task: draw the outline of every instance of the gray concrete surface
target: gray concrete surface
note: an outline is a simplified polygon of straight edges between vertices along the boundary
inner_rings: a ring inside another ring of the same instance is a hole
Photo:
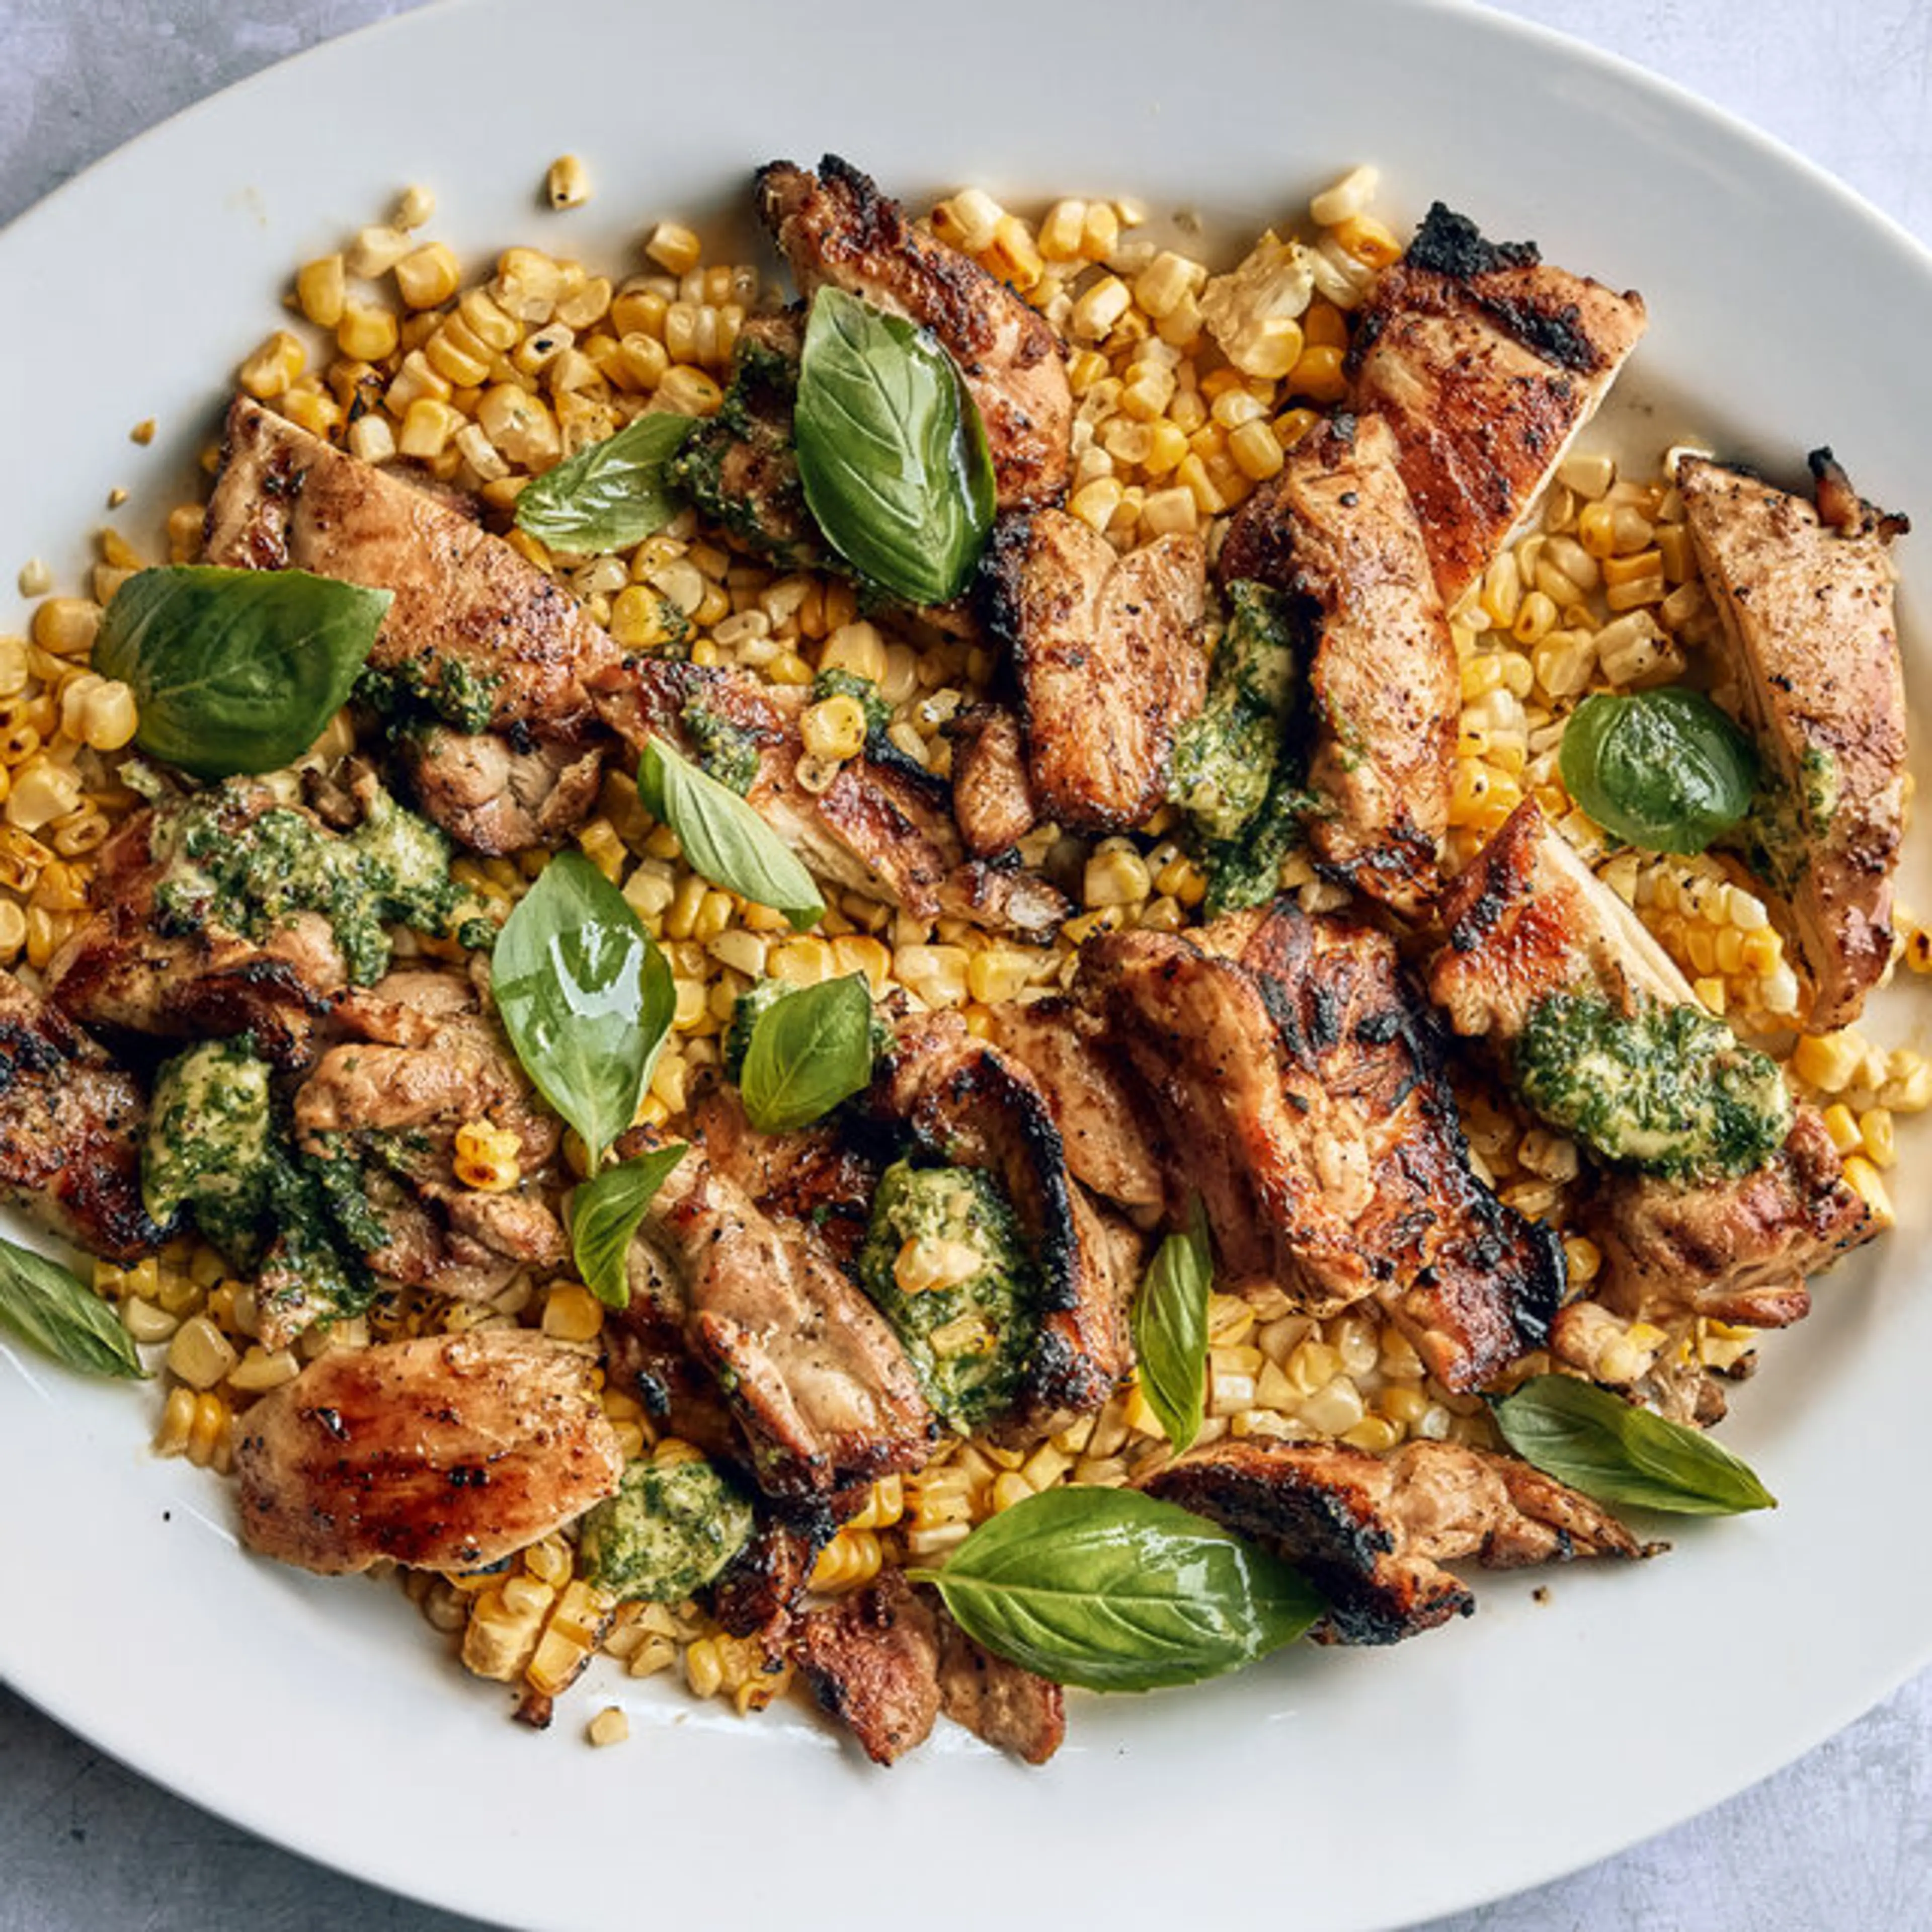
[[[1438,1923],[1429,1932],[1858,1932],[1932,1929],[1932,1677],[1922,1678],[1808,1758],[1705,1816],[1570,1880]],[[0,1688],[0,1932],[466,1932],[475,1922],[413,1906],[308,1864],[194,1809],[128,1773]],[[1673,78],[1779,135],[1932,241],[1932,7],[1924,0],[1758,0],[1509,1],[1504,10],[1570,32]],[[10,218],[82,166],[176,110],[280,58],[406,5],[396,0],[0,0],[0,221]],[[1664,1673],[1657,1695],[1694,1696],[1695,1667],[1687,1658]]]

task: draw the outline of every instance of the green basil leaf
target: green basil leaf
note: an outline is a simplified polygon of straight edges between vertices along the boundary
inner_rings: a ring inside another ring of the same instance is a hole
[[[647,739],[640,758],[637,785],[646,808],[675,832],[692,868],[714,884],[784,913],[796,930],[808,930],[824,913],[824,902],[805,866],[744,799],[686,760],[662,740]]]
[[[92,668],[131,687],[140,713],[135,742],[145,752],[197,777],[212,779],[278,770],[305,753],[350,694],[392,600],[392,594],[292,570],[260,571],[177,565],[140,571],[123,583],[107,606],[92,646]]]
[[[550,1106],[579,1132],[590,1151],[593,1172],[610,1142],[630,1126],[675,1010],[676,997],[670,970],[622,894],[580,853],[566,850],[551,859],[507,919],[496,938],[491,966],[495,1002],[520,1063]]]
[[[872,1004],[863,975],[855,974],[788,992],[764,1008],[754,1022],[740,1075],[742,1098],[752,1125],[767,1133],[790,1132],[814,1122],[870,1082],[873,1064]]]
[[[659,1188],[688,1149],[682,1143],[657,1148],[606,1169],[574,1190],[570,1204],[570,1234],[574,1262],[580,1276],[599,1301],[616,1310],[626,1307],[630,1298],[626,1258],[634,1235]]]
[[[1586,698],[1570,719],[1561,743],[1558,770],[1571,796],[1592,819],[1617,836],[1644,849],[1681,855],[1696,854],[1748,814],[1756,778],[1756,759],[1750,740],[1734,722],[1702,694],[1674,686],[1620,697],[1600,694]]]
[[[1321,1598],[1294,1569],[1192,1512],[1132,1490],[1063,1486],[1039,1492],[984,1522],[956,1547],[942,1570],[909,1573],[937,1586],[956,1621],[985,1648],[1055,1682],[1100,1690],[1138,1690],[1200,1681],[1253,1660],[1300,1636],[1324,1611]]]
[[[1192,1446],[1204,1418],[1208,1303],[1213,1276],[1212,1246],[1203,1209],[1197,1196],[1187,1229],[1167,1235],[1150,1266],[1132,1307],[1132,1329],[1143,1392],[1173,1448],[1179,1452]]]
[[[82,1372],[138,1379],[146,1376],[133,1342],[112,1308],[66,1268],[16,1244],[0,1239],[0,1326],[59,1362]]]
[[[661,529],[677,512],[681,502],[668,487],[668,468],[681,448],[696,419],[665,410],[644,413],[610,437],[589,446],[530,482],[518,496],[514,512],[517,526],[553,548],[571,554],[588,555],[628,548]]]
[[[995,499],[993,470],[983,422],[951,358],[929,333],[827,284],[814,295],[804,338],[794,414],[794,439],[801,482],[811,512],[832,545],[865,576],[916,605],[945,603],[964,589],[992,526]]]
[[[1590,1383],[1568,1376],[1546,1375],[1532,1378],[1493,1408],[1493,1418],[1509,1445],[1535,1467],[1598,1500],[1685,1514],[1724,1515],[1775,1507],[1775,1501],[1747,1464],[1696,1429],[1666,1420]]]

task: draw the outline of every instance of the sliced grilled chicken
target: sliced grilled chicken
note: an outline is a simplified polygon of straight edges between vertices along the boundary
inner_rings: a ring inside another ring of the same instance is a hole
[[[464,734],[439,726],[409,736],[403,748],[410,777],[422,810],[463,845],[488,856],[507,856],[557,843],[587,818],[597,799],[604,753],[600,747],[579,748],[556,742],[533,742],[520,749],[506,736],[496,734]]]
[[[43,1227],[109,1260],[126,1263],[153,1250],[164,1238],[144,1210],[141,1186],[141,1149],[147,1108],[140,1086],[58,1008],[36,996],[10,974],[0,970],[0,1197]]]
[[[197,925],[176,915],[164,892],[184,876],[175,848],[178,806],[170,806],[136,813],[102,847],[91,896],[94,910],[49,963],[48,991],[62,1010],[90,1027],[176,1039],[254,1034],[260,1052],[282,1066],[300,1065],[309,1057],[313,1036],[333,996],[348,984],[348,967],[327,919],[318,912],[296,913],[258,940],[244,936],[212,914]],[[221,808],[223,829],[237,834],[264,813],[283,808],[266,788],[231,784]]]
[[[927,1456],[932,1420],[907,1358],[881,1316],[845,1276],[809,1225],[772,1219],[713,1162],[694,1133],[687,1152],[662,1186],[629,1254],[631,1306],[620,1319],[654,1345],[672,1331],[713,1377],[748,1446],[748,1457],[760,1484],[775,1496],[824,1497],[886,1474],[920,1467]],[[657,1143],[646,1130],[620,1142],[625,1156]]]
[[[1814,1107],[1798,1105],[1783,1145],[1762,1166],[1737,1178],[1687,1182],[1616,1169],[1601,1176],[1584,1211],[1605,1255],[1604,1278],[1592,1298],[1628,1316],[1661,1318],[1689,1311],[1755,1326],[1779,1326],[1801,1318],[1810,1306],[1803,1280],[1874,1232],[1868,1209],[1843,1178],[1841,1162]],[[1690,1006],[1695,997],[1678,970],[1636,916],[1526,800],[1444,897],[1439,914],[1448,940],[1431,967],[1431,992],[1460,1034],[1486,1036],[1507,1067],[1510,1048],[1540,1000],[1565,992],[1598,997],[1626,1016],[1652,1003]]]
[[[1230,525],[1217,564],[1223,583],[1250,578],[1305,600],[1315,638],[1309,672],[1313,731],[1306,782],[1312,798],[1305,828],[1310,847],[1321,863],[1400,910],[1413,914],[1435,888],[1437,853],[1448,820],[1460,688],[1455,651],[1413,506],[1397,467],[1395,438],[1379,416],[1334,418],[1298,444],[1276,477],[1246,500]]]
[[[755,1504],[757,1527],[752,1538],[710,1589],[712,1611],[728,1634],[740,1637],[760,1636],[772,1653],[786,1643],[819,1555],[838,1530],[838,1516],[831,1507],[781,1504],[761,1496]]]
[[[909,764],[861,757],[847,762],[826,789],[814,794],[800,780],[799,718],[805,700],[797,691],[764,686],[740,673],[659,660],[634,661],[600,681],[599,706],[615,730],[635,748],[654,735],[690,749],[694,719],[730,730],[756,760],[747,800],[819,880],[832,887],[883,898],[926,920],[949,914],[979,924],[1034,937],[1052,932],[1072,909],[1052,886],[1017,867],[968,861],[952,820],[945,783]]]
[[[1297,1565],[1319,1589],[1330,1606],[1322,1630],[1329,1640],[1353,1644],[1390,1643],[1474,1612],[1474,1596],[1443,1564],[1469,1557],[1486,1568],[1510,1568],[1591,1556],[1635,1558],[1646,1551],[1603,1508],[1515,1458],[1452,1444],[1415,1441],[1384,1458],[1339,1444],[1298,1445],[1250,1439],[1225,1441],[1190,1451],[1146,1480],[1148,1492],[1204,1515]]]
[[[982,571],[992,632],[1011,648],[1021,698],[1029,788],[1041,816],[1084,831],[1124,831],[1140,824],[1163,800],[1175,728],[1202,706],[1208,668],[1200,635],[1204,607],[1205,548],[1198,537],[1168,535],[1124,556],[1084,521],[1049,508],[998,526]]]
[[[928,1593],[916,1589],[898,1570],[888,1568],[871,1585],[802,1618],[793,1653],[824,1708],[849,1728],[874,1762],[889,1766],[926,1739],[941,1711],[990,1744],[1037,1766],[1052,1756],[1064,1736],[1064,1694],[1059,1688],[980,1648]]]
[[[1646,325],[1642,299],[1543,263],[1533,243],[1491,244],[1469,220],[1436,203],[1400,263],[1385,271],[1360,317],[1348,357],[1354,407],[1382,414],[1396,436],[1398,466],[1414,501],[1444,604],[1452,609],[1480,575],[1563,459],[1573,438],[1596,410]]]
[[[1135,1281],[1135,1245],[1084,1193],[1070,1172],[1064,1144],[1041,1088],[1018,1062],[970,1033],[956,1013],[920,1018],[903,1025],[878,1071],[867,1104],[874,1115],[902,1124],[923,1150],[948,1162],[989,1171],[1001,1184],[1039,1276],[1038,1336],[1024,1367],[1022,1392],[1014,1413],[998,1427],[1033,1436],[1100,1408],[1132,1364],[1126,1313]]]
[[[1171,1161],[1150,1107],[1095,1016],[1069,1000],[1054,999],[1026,1005],[1006,1001],[988,1008],[989,1039],[1030,1074],[1044,1096],[1060,1136],[1069,1172],[1097,1195],[1129,1208],[1154,1208],[1166,1204]]]
[[[1017,716],[1004,705],[988,704],[970,706],[950,722],[947,732],[953,748],[951,776],[954,814],[967,850],[976,858],[988,858],[1008,849],[1036,824],[1040,815],[1026,766],[1024,744]]]
[[[432,1336],[361,1349],[332,1349],[248,1409],[238,1427],[236,1454],[243,1540],[256,1552],[322,1574],[358,1572],[385,1558],[410,1567],[460,1570],[484,1568],[557,1530],[619,1487],[623,1450],[597,1399],[595,1360],[526,1330],[483,1328],[460,1336]]]
[[[1286,899],[1264,912],[1224,920],[1190,940],[1145,932],[1108,934],[1084,948],[1076,993],[1102,1021],[1150,1096],[1175,1156],[1180,1190],[1198,1191],[1214,1238],[1218,1278],[1233,1289],[1277,1286],[1306,1312],[1328,1315],[1376,1294],[1440,1379],[1456,1390],[1474,1388],[1545,1340],[1564,1277],[1556,1238],[1502,1204],[1473,1174],[1430,1016],[1403,981],[1390,941],[1358,921],[1303,914]]]
[[[543,1197],[561,1129],[542,1106],[468,981],[455,974],[412,971],[394,973],[369,991],[346,994],[337,1005],[338,1024],[357,1036],[327,1050],[296,1093],[292,1114],[299,1144],[308,1154],[353,1165],[372,1240],[362,1258],[382,1280],[426,1286],[461,1300],[482,1300],[502,1291],[521,1266],[561,1266],[569,1253],[562,1228]],[[481,1119],[518,1136],[520,1178],[503,1191],[479,1191],[460,1184],[453,1154],[458,1129]]]
[[[1821,505],[1831,505],[1840,521],[1755,477],[1694,456],[1680,460],[1677,478],[1700,570],[1720,611],[1738,710],[1757,743],[1763,776],[1743,848],[1797,956],[1808,1031],[1833,1030],[1854,1022],[1892,958],[1893,877],[1904,826],[1906,744],[1905,702],[1894,610],[1895,574],[1888,544],[1905,524],[1862,506],[1826,450],[1814,452]]]
[[[491,724],[557,740],[580,738],[595,727],[586,680],[621,656],[614,641],[585,616],[569,594],[500,539],[406,482],[341,452],[243,396],[229,411],[220,471],[208,507],[203,554],[208,563],[258,569],[296,568],[395,594],[368,662],[378,671],[407,667],[412,680],[433,694],[446,676],[459,676],[491,693]]]
[[[1072,404],[1060,341],[1051,326],[1014,292],[962,254],[908,224],[899,205],[880,194],[874,181],[836,156],[824,157],[816,176],[787,161],[774,161],[758,170],[755,192],[760,216],[790,262],[801,295],[807,299],[826,283],[929,328],[956,362],[986,424],[1000,510],[1052,503],[1064,493],[1070,472]]]

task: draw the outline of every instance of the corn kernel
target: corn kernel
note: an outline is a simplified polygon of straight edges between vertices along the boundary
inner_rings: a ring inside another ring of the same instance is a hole
[[[436,307],[454,296],[461,281],[460,270],[455,254],[447,244],[436,242],[403,255],[394,267],[398,288],[405,303],[412,309],[422,310]]]
[[[545,198],[551,208],[560,211],[572,209],[586,204],[592,192],[588,171],[580,158],[572,153],[558,157],[550,166],[545,179]]]
[[[346,274],[343,256],[338,252],[311,261],[298,271],[296,279],[296,302],[305,318],[316,326],[334,330],[341,321],[345,305]]]

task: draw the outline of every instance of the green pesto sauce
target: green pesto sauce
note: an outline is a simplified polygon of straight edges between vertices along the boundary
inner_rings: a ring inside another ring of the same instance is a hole
[[[1304,787],[1303,760],[1291,745],[1300,693],[1292,599],[1258,583],[1241,579],[1229,586],[1230,614],[1215,647],[1204,706],[1176,734],[1168,797],[1186,812],[1209,882],[1205,909],[1210,916],[1264,902],[1277,890],[1280,865],[1299,839],[1299,820],[1311,803]]]
[[[1723,1022],[1690,1006],[1650,1003],[1627,1018],[1600,998],[1557,992],[1532,1006],[1514,1053],[1516,1087],[1527,1106],[1607,1159],[1670,1179],[1742,1174],[1760,1166],[1784,1142],[1793,1118],[1791,1100],[1776,1063],[1742,1043]]]
[[[982,1170],[960,1167],[914,1168],[903,1160],[888,1168],[881,1180],[859,1264],[862,1285],[895,1330],[934,1408],[961,1426],[971,1427],[1008,1406],[1017,1394],[1034,1336],[1030,1316],[1036,1292],[1033,1268],[1020,1238],[1016,1216],[998,1180]],[[978,1270],[953,1286],[907,1294],[897,1284],[896,1267],[905,1242],[920,1238],[960,1244],[977,1252]]]
[[[579,1547],[586,1579],[626,1600],[678,1603],[716,1580],[748,1541],[754,1528],[752,1505],[707,1461],[695,1459],[670,1465],[632,1461],[623,1472],[617,1493],[595,1505],[582,1520]]]
[[[684,705],[680,718],[691,739],[697,762],[708,775],[741,796],[747,795],[757,777],[760,763],[758,741],[754,732],[732,723],[694,698]]]
[[[502,674],[482,671],[461,658],[441,658],[433,652],[386,668],[366,667],[358,677],[351,695],[396,729],[434,719],[470,735],[485,731],[493,720]]]
[[[236,810],[236,794],[226,786],[200,794],[158,814],[154,848],[166,868],[155,893],[156,921],[163,933],[184,936],[217,924],[258,944],[307,912],[326,917],[354,983],[370,984],[386,971],[392,951],[383,927],[395,922],[439,936],[449,929],[461,900],[449,877],[450,844],[441,831],[379,791],[363,823],[346,837],[333,833],[304,812],[275,806],[248,820]],[[466,920],[465,932],[488,922]]]
[[[1767,776],[1762,779],[1749,813],[1732,838],[1748,866],[1778,892],[1792,892],[1804,878],[1818,843],[1828,835],[1840,798],[1840,775],[1836,758],[1823,748],[1808,744],[1802,756],[1796,782],[1792,784]]]
[[[868,676],[835,667],[817,673],[810,692],[812,701],[817,702],[832,695],[848,695],[856,699],[864,712],[868,738],[885,730],[891,719],[891,708],[881,697],[877,683]]]

